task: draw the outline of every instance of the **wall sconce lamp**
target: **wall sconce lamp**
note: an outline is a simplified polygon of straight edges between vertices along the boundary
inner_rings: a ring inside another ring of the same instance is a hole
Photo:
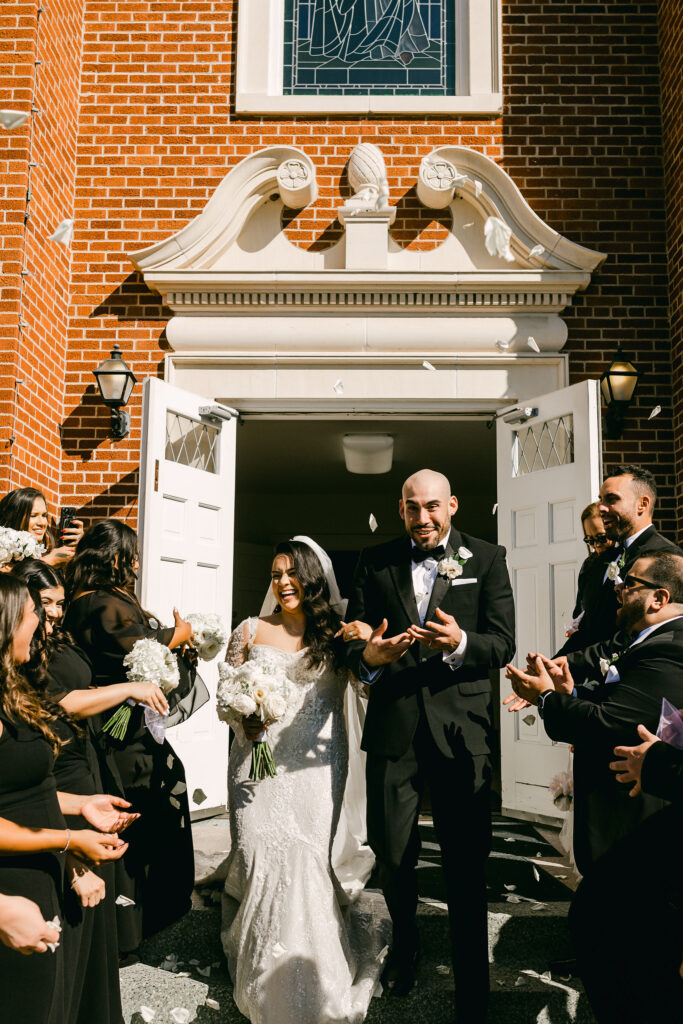
[[[346,468],[349,472],[357,474],[382,474],[390,471],[392,466],[394,439],[392,435],[384,434],[346,434],[343,438],[343,448]]]
[[[621,438],[623,431],[623,424],[625,413],[632,400],[641,373],[625,357],[619,344],[615,357],[610,365],[600,378],[601,392],[607,407],[605,422],[605,435],[607,439],[616,440]]]
[[[128,403],[133,387],[136,382],[136,377],[123,359],[120,347],[116,343],[109,359],[103,360],[93,372],[97,382],[102,400],[111,409],[111,436],[116,439],[124,439],[130,431],[130,418],[128,413],[121,408]]]

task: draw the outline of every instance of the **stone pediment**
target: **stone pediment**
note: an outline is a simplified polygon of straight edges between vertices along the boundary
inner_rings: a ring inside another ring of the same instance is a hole
[[[351,153],[348,170],[354,194],[338,212],[345,232],[336,244],[324,251],[307,251],[290,242],[282,229],[283,208],[300,209],[314,200],[317,193],[315,166],[307,154],[291,147],[271,147],[252,154],[232,168],[200,214],[171,238],[130,256],[148,284],[176,314],[167,332],[172,345],[185,347],[196,333],[196,317],[229,318],[232,326],[203,324],[204,347],[216,350],[240,334],[239,318],[259,316],[283,318],[369,316],[395,323],[398,317],[463,316],[479,321],[466,348],[489,348],[496,342],[497,323],[484,329],[483,318],[526,317],[512,332],[501,323],[503,337],[533,333],[541,348],[558,351],[567,335],[563,322],[549,323],[569,303],[576,291],[585,289],[605,257],[558,234],[533,212],[510,176],[491,159],[467,147],[449,146],[437,149],[423,159],[417,183],[418,198],[427,208],[450,209],[452,226],[442,244],[426,252],[401,247],[389,233],[396,212],[386,182],[383,157],[378,147],[363,143]],[[280,344],[291,345],[293,322],[284,327]],[[539,313],[543,318],[532,331],[526,321]],[[268,329],[276,345],[278,329],[272,322]]]

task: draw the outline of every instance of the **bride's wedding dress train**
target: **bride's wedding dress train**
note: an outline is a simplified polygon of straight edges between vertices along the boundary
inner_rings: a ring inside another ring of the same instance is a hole
[[[362,890],[374,863],[371,851],[363,845],[365,792],[355,691],[347,683],[347,676],[330,669],[308,669],[305,650],[294,654],[253,642],[257,620],[249,619],[234,631],[228,649],[227,662],[237,666],[248,658],[267,661],[288,677],[291,694],[285,717],[269,727],[268,735],[278,775],[258,782],[249,781],[252,745],[237,726],[229,757],[229,805],[232,848],[228,859],[223,904],[222,941],[234,986],[234,997],[239,1010],[254,1024],[358,1024],[363,1021],[381,972],[380,954],[392,931],[383,896]]]

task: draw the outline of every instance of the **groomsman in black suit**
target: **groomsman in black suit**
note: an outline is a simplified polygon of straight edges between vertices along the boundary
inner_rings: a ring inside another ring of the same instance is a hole
[[[533,659],[533,670],[525,672],[508,665],[508,676],[517,695],[537,706],[549,738],[574,745],[574,851],[578,869],[584,875],[617,842],[632,832],[642,821],[665,806],[663,799],[642,792],[632,798],[610,770],[613,747],[638,744],[637,728],[640,723],[654,734],[659,722],[664,697],[676,707],[683,707],[683,555],[670,550],[662,550],[637,558],[616,588],[620,605],[616,626],[628,636],[627,645],[615,648],[605,642],[553,662],[539,656]]]
[[[616,581],[623,578],[638,557],[647,552],[658,550],[681,551],[673,543],[657,532],[652,523],[657,491],[655,477],[647,470],[637,465],[621,465],[613,468],[602,484],[600,491],[600,512],[607,537],[615,541],[615,546],[596,558],[589,570],[582,592],[583,615],[577,631],[568,639],[557,654],[564,654],[583,649],[597,642],[610,639],[615,634],[618,605],[614,587]]]
[[[487,907],[485,865],[490,848],[490,756],[493,743],[490,672],[501,668],[514,654],[514,604],[503,548],[460,532],[450,524],[459,504],[444,475],[423,469],[405,481],[398,509],[407,533],[403,537],[361,552],[346,617],[376,625],[369,642],[350,642],[345,649],[350,668],[371,687],[362,746],[367,751],[368,839],[376,857],[393,925],[393,948],[382,980],[397,995],[406,995],[415,983],[419,946],[416,918],[418,894],[416,867],[419,850],[418,818],[424,787],[429,786],[436,837],[440,842],[451,933],[457,1009],[459,1024],[481,1024],[486,1018],[488,995]]]

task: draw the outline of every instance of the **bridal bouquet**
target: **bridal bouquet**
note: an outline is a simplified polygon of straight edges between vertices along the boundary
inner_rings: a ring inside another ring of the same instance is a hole
[[[269,743],[265,738],[267,725],[283,717],[287,709],[288,687],[281,674],[263,664],[248,661],[238,667],[233,667],[224,662],[218,666],[220,679],[217,692],[218,716],[231,724],[244,718],[257,717],[264,727],[259,738],[253,742],[250,778],[257,781],[267,776],[274,777],[277,773]]]
[[[21,561],[27,558],[41,558],[45,549],[29,531],[21,531],[6,527],[0,527],[0,565],[4,566],[14,561]]]
[[[213,660],[228,641],[228,633],[224,624],[220,617],[215,614],[207,614],[197,613],[187,616],[187,620],[192,627],[193,631],[191,641],[197,652],[199,658],[208,661]]]
[[[573,799],[574,792],[573,777],[572,773],[568,771],[563,771],[555,775],[549,784],[549,789],[555,805],[562,811],[566,811],[570,809]]]
[[[132,682],[153,682],[160,686],[166,696],[178,686],[180,679],[178,666],[175,656],[168,647],[150,638],[142,638],[135,643],[132,649],[123,660],[123,664],[127,669],[127,679]],[[120,706],[103,727],[102,731],[108,733],[115,739],[123,740],[131,717],[131,706],[136,702],[128,700],[124,705]],[[145,722],[157,741],[163,743],[163,729],[159,740],[159,726],[164,717],[149,708],[145,708]]]

